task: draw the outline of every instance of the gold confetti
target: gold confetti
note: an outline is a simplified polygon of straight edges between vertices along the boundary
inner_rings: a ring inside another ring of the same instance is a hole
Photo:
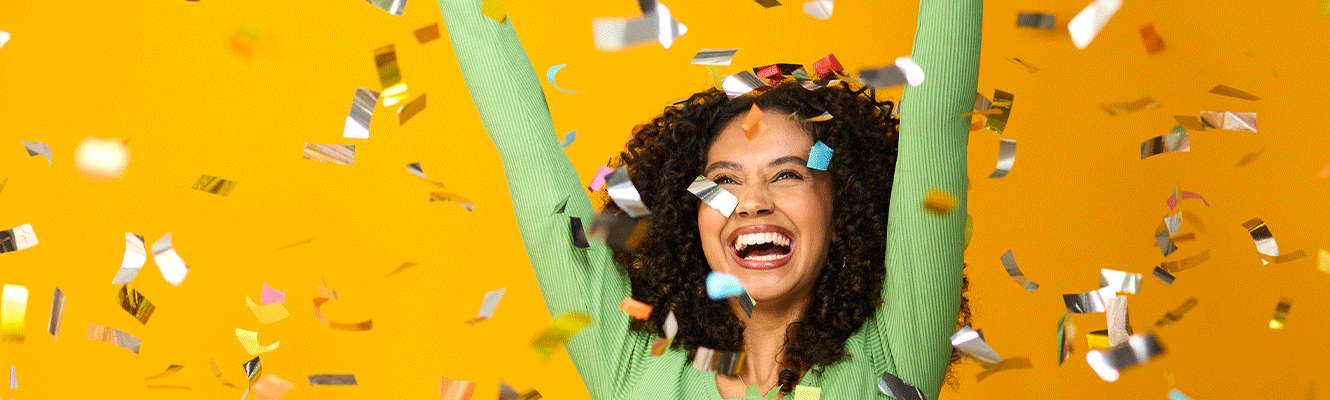
[[[238,182],[223,179],[204,174],[197,180],[192,189],[204,191],[210,193],[217,194],[226,197],[238,184]]]
[[[933,213],[939,215],[944,215],[948,213],[958,205],[958,200],[955,196],[940,189],[932,188],[927,194],[923,204],[924,208]]]
[[[52,303],[50,317],[48,321],[48,333],[53,334],[53,340],[58,340],[58,334],[60,329],[65,301],[65,296],[61,290],[57,287],[55,288]]]
[[[1192,296],[1176,309],[1168,313],[1156,322],[1156,327],[1163,327],[1169,325],[1182,319],[1185,314],[1195,307],[1198,303],[1198,299]]]
[[[1258,252],[1264,255],[1272,257],[1277,257],[1281,255],[1278,246],[1269,229],[1260,218],[1254,218],[1243,223],[1242,226],[1248,231],[1256,245]],[[1266,263],[1263,259],[1263,263]]]
[[[707,68],[708,73],[712,81],[713,85],[716,90],[724,90],[723,84],[725,77],[719,73],[718,68],[714,65],[708,65]]]
[[[1258,101],[1260,98],[1250,93],[1231,87],[1221,84],[1210,90],[1209,93],[1251,101]]]
[[[812,386],[797,385],[793,393],[793,400],[821,400],[821,388]]]
[[[454,193],[448,192],[430,192],[430,201],[451,201],[456,203],[470,212],[474,210],[474,204],[473,202]]]
[[[1330,273],[1330,253],[1323,249],[1319,249],[1319,262],[1318,269],[1323,272]]]
[[[1257,132],[1257,113],[1247,112],[1209,111],[1199,112],[1203,123],[1208,128],[1252,132]]]
[[[1170,273],[1175,273],[1189,269],[1207,261],[1210,257],[1210,250],[1207,250],[1201,253],[1184,259],[1179,261],[1168,261],[1160,263],[1160,268]]]
[[[1206,126],[1198,117],[1192,116],[1175,116],[1174,118],[1180,126],[1189,131],[1202,131],[1206,130]]]
[[[116,300],[120,307],[132,315],[143,324],[146,324],[156,307],[140,293],[129,286],[129,284],[124,284],[120,290],[116,293]]]
[[[999,134],[1003,133],[1009,118],[1014,101],[1014,94],[1009,93],[996,89],[993,98],[991,102],[991,106],[983,109],[986,110],[990,108],[1000,110],[1001,114],[990,114],[985,123],[985,128]]]
[[[372,330],[373,326],[372,320],[368,320],[356,323],[350,323],[330,322],[330,327],[336,329],[350,331],[365,331]]]
[[[22,343],[25,339],[25,321],[28,293],[26,286],[20,285],[5,284],[0,292],[0,341]]]
[[[570,312],[561,315],[553,321],[532,340],[532,346],[543,358],[548,359],[552,356],[554,351],[568,339],[577,333],[592,321],[588,315],[578,312]]]
[[[987,377],[997,372],[1010,370],[1025,369],[1031,369],[1032,365],[1031,360],[1027,357],[1022,357],[1018,358],[1012,358],[1004,359],[1002,362],[990,367],[985,368],[983,371],[976,375],[976,380],[981,381]]]
[[[399,126],[404,124],[413,117],[421,112],[426,108],[427,102],[426,93],[422,93],[419,97],[409,102],[405,105],[397,110],[399,118]]]
[[[754,0],[765,8],[770,8],[782,5],[778,0]]]
[[[354,386],[358,384],[354,374],[317,374],[308,376],[309,381],[311,386],[327,385],[332,386]]]
[[[1279,301],[1276,307],[1274,314],[1269,323],[1270,329],[1283,329],[1286,325],[1287,316],[1291,306],[1291,299],[1284,298]]]
[[[980,116],[995,115],[1002,114],[1003,111],[999,109],[985,109],[987,110],[974,111],[959,115],[957,116],[960,117]]]
[[[209,365],[216,379],[223,385],[227,386],[236,387],[235,385],[224,378],[221,370],[217,364],[215,360],[210,358],[209,361]]]
[[[1098,350],[1110,348],[1110,340],[1108,334],[1108,330],[1100,330],[1087,333],[1087,345],[1090,350]]]
[[[242,365],[247,375],[248,382],[251,386],[263,375],[263,367],[260,358],[256,356],[254,359],[248,361]]]
[[[402,78],[398,65],[394,45],[387,45],[374,50],[374,56],[382,90],[381,99],[385,107],[390,107],[395,105],[404,99],[408,88],[406,84],[402,82]]]
[[[245,298],[247,305],[262,324],[267,324],[287,318],[291,314],[285,309],[283,301],[273,302],[259,306],[247,295]]]
[[[1019,58],[1006,57],[1006,59],[1014,63],[1022,66],[1026,68],[1029,73],[1033,73],[1039,71],[1039,69],[1033,65]]]
[[[501,24],[506,24],[507,17],[505,4],[500,0],[484,0],[481,7],[481,11],[483,15]]]
[[[752,140],[763,133],[766,128],[763,118],[766,114],[755,104],[753,104],[742,122],[742,128],[749,140]]]
[[[1262,259],[1263,263],[1278,264],[1292,261],[1297,260],[1303,258],[1307,256],[1306,252],[1300,249],[1293,252],[1275,257],[1268,260]]]
[[[1155,155],[1173,152],[1190,152],[1190,146],[1188,133],[1184,132],[1182,133],[1173,133],[1155,137],[1142,143],[1140,147],[1142,160]]]
[[[306,142],[304,146],[303,153],[303,158],[322,162],[326,162],[345,165],[353,165],[355,156],[355,145],[326,144]]]
[[[414,30],[413,34],[420,44],[424,44],[439,38],[441,37],[438,23],[434,23],[427,26]]]
[[[97,324],[89,324],[89,328],[87,338],[90,340],[95,340],[113,344],[131,351],[138,354],[141,346],[141,341],[137,338],[117,329]]]
[[[263,353],[274,350],[280,345],[280,341],[278,341],[266,346],[258,344],[258,332],[250,331],[238,328],[236,328],[235,331],[237,338],[248,353],[252,356],[256,356]]]
[[[174,364],[167,367],[163,372],[156,375],[144,378],[144,380],[149,380],[162,378],[167,377],[173,375],[177,373],[184,368],[184,365],[174,365]]]
[[[1110,116],[1114,116],[1126,113],[1159,107],[1159,104],[1149,97],[1146,97],[1128,102],[1105,104],[1101,106]]]

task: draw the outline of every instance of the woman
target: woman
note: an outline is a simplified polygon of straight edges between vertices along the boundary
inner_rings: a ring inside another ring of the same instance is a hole
[[[731,100],[714,90],[697,94],[638,131],[623,158],[647,206],[653,209],[647,236],[634,251],[618,253],[599,243],[584,250],[573,245],[570,218],[592,221],[594,212],[576,174],[556,139],[537,76],[511,28],[480,15],[480,0],[440,0],[440,6],[464,76],[484,124],[501,155],[524,242],[551,315],[577,311],[592,315],[594,323],[564,343],[593,399],[735,399],[756,392],[789,397],[820,390],[822,399],[886,398],[876,388],[885,371],[936,400],[952,353],[948,338],[955,328],[961,297],[968,119],[955,117],[970,110],[976,86],[982,0],[922,0],[913,58],[925,69],[926,82],[905,92],[911,104],[903,110],[898,139],[890,116],[869,97],[837,84],[811,92],[789,84]],[[736,275],[756,302],[750,318],[733,299],[723,304],[707,299],[703,281],[711,270]],[[700,347],[746,352],[748,362],[737,375],[714,374],[690,368],[688,353]],[[739,204],[728,218],[693,198],[686,188],[700,174],[738,196]],[[671,308],[680,322],[676,345],[657,358],[649,350]],[[957,195],[959,205],[945,216],[928,213],[919,205],[931,187]],[[648,321],[632,324],[616,305],[629,296],[656,306]],[[836,150],[827,172],[806,167],[809,149],[819,140]],[[764,111],[765,130],[749,141],[740,122],[754,102]],[[791,121],[786,115],[813,116],[827,110],[834,118],[824,122]]]

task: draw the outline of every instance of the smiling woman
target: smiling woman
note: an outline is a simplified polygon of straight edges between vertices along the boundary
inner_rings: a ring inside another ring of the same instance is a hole
[[[954,117],[970,110],[975,91],[982,2],[978,0],[922,0],[914,57],[927,73],[925,84],[905,91],[910,103],[899,123],[892,115],[894,104],[876,99],[872,92],[827,75],[811,90],[788,78],[768,89],[733,98],[711,88],[669,108],[636,132],[619,159],[650,210],[645,238],[631,251],[594,243],[585,249],[575,246],[569,228],[572,218],[590,221],[595,213],[554,133],[537,78],[510,25],[482,17],[480,0],[440,0],[457,59],[484,124],[501,155],[524,243],[551,315],[577,311],[593,316],[593,323],[565,344],[593,399],[709,399],[784,396],[831,399],[883,398],[884,373],[918,389],[927,398],[936,399],[953,352],[948,340],[962,307],[965,157],[969,120]],[[714,271],[734,275],[756,302],[749,317],[736,300],[714,301],[707,296],[706,277]],[[728,217],[703,204],[687,189],[700,174],[737,196],[737,207]],[[703,349],[743,352],[732,375],[690,368],[692,356],[705,357]],[[958,195],[958,206],[941,217],[919,207],[926,190],[936,187]],[[679,323],[674,345],[658,357],[651,354],[652,341],[664,334],[667,316],[672,311]],[[628,296],[655,307],[645,320],[632,320],[616,306]],[[808,167],[809,151],[819,142],[835,151],[824,171]],[[813,122],[798,116],[832,115],[830,120]]]

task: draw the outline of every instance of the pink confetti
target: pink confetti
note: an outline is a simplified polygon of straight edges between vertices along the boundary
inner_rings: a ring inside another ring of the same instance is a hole
[[[1166,203],[1169,207],[1169,211],[1173,211],[1181,200],[1190,199],[1199,199],[1204,203],[1206,207],[1210,207],[1207,201],[1200,195],[1194,192],[1180,191],[1175,187],[1175,192],[1166,199]]]
[[[600,190],[604,186],[607,175],[613,172],[615,170],[602,165],[597,171],[590,182],[587,187],[590,191],[594,192]]]
[[[284,306],[285,293],[272,288],[265,282],[262,289],[261,296],[261,301],[263,305],[266,305],[275,302],[281,302]]]

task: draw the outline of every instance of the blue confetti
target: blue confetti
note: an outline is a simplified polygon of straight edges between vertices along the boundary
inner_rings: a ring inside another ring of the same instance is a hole
[[[808,156],[807,167],[810,168],[824,171],[828,168],[834,152],[833,150],[822,142],[818,141],[812,147]]]
[[[745,292],[742,285],[737,278],[729,274],[714,271],[707,277],[707,288],[708,296],[714,300],[719,300],[740,295]]]
[[[555,76],[559,70],[568,64],[561,64],[550,67],[547,72],[547,78],[550,83],[557,89],[566,93],[573,94],[578,93],[566,90],[560,87],[555,81]]]
[[[562,143],[564,148],[565,148],[572,144],[576,137],[576,129],[566,134],[564,139]]]

